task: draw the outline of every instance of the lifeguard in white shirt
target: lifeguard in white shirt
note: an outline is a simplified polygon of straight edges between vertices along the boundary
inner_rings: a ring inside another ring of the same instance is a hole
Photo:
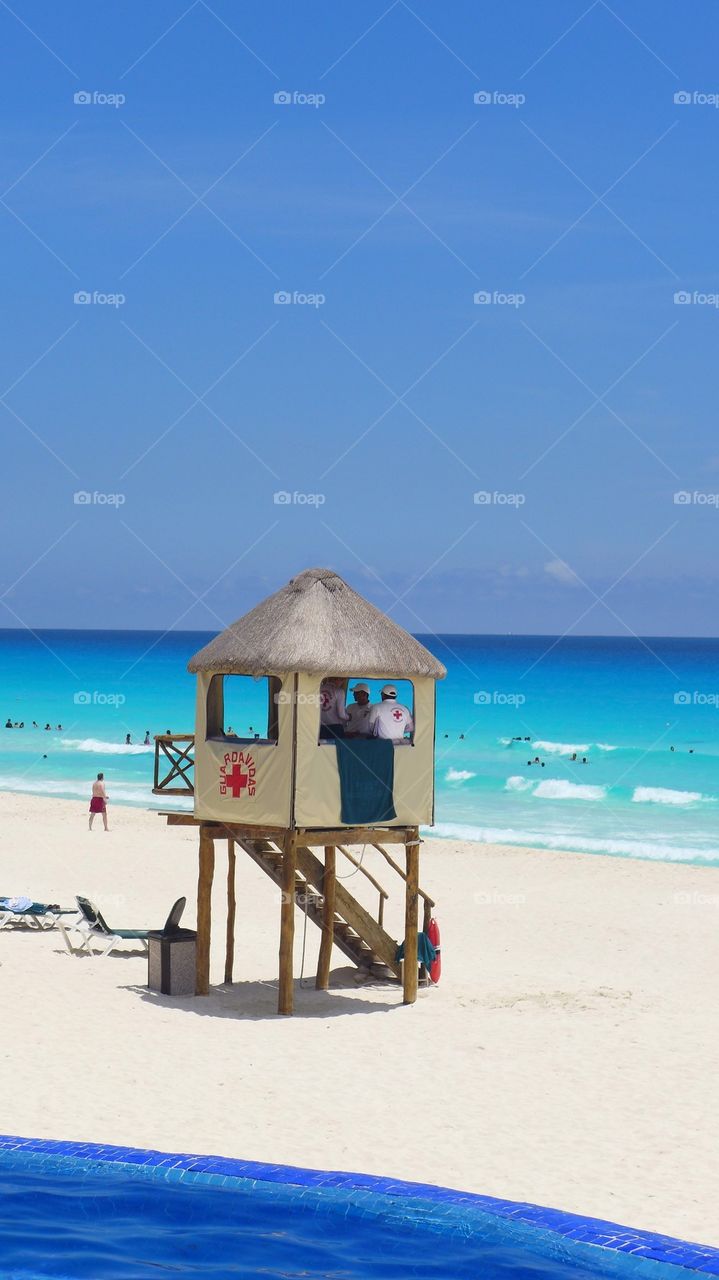
[[[383,687],[381,691],[382,702],[371,706],[369,721],[369,732],[376,737],[391,740],[396,745],[405,742],[405,732],[414,733],[414,723],[413,718],[408,708],[402,704],[397,702],[397,691],[393,685],[389,684]]]
[[[348,718],[345,703],[344,680],[340,677],[327,677],[321,681],[319,698],[320,704],[320,738],[325,740],[343,736],[345,726]]]

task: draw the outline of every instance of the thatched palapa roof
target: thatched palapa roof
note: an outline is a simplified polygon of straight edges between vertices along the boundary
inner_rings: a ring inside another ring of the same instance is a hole
[[[343,676],[431,677],[442,680],[447,670],[423,645],[350,587],[343,579],[329,569],[309,569],[292,578],[288,584],[253,608],[192,657],[187,667],[190,672],[219,672],[258,675],[282,675],[296,672]]]

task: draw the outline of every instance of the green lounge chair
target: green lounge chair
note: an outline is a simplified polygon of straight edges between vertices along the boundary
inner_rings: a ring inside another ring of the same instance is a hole
[[[78,908],[62,908],[55,904],[47,904],[14,897],[0,897],[0,929],[19,924],[29,927],[34,927],[40,930],[52,929],[62,915],[78,915]],[[24,901],[24,906],[16,905]]]

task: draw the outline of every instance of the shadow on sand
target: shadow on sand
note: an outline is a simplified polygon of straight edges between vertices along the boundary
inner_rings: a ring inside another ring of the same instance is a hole
[[[325,991],[315,991],[313,977],[294,981],[294,1016],[324,1019],[341,1015],[384,1013],[402,1007],[402,990],[400,986],[370,978],[364,982],[353,968],[334,970],[330,977],[332,989]],[[211,987],[207,997],[170,997],[137,985],[128,984],[124,989],[139,994],[144,1001],[163,1008],[178,1010],[205,1017],[231,1018],[253,1021],[284,1018],[277,1011],[277,979],[264,981],[249,981]],[[375,997],[380,993],[392,994],[392,999],[379,1000]]]

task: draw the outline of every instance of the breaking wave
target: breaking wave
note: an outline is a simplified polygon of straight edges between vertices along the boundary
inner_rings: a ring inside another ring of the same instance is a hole
[[[541,798],[561,800],[565,799],[602,800],[606,797],[606,787],[588,784],[576,784],[565,780],[555,779],[546,779],[536,784],[531,780],[518,775],[508,777],[505,783],[505,790],[516,792],[532,791],[533,796]]]
[[[445,781],[451,783],[459,783],[464,782],[476,777],[476,773],[466,770],[458,770],[450,767],[445,775]]]
[[[606,798],[606,787],[588,784],[578,784],[558,779],[546,779],[538,784],[533,793],[535,797],[560,800],[564,799],[598,801]]]
[[[90,781],[84,782],[72,779],[34,779],[30,776],[16,775],[0,775],[0,790],[60,798],[89,800],[91,786]],[[109,785],[109,800],[113,801],[150,807],[157,803],[149,784],[125,781]]]
[[[710,801],[714,798],[705,796],[700,792],[688,791],[657,787],[637,786],[633,792],[632,801],[639,803],[653,803],[678,806],[686,805],[702,801]]]
[[[605,752],[610,752],[620,749],[614,744],[600,742],[592,743],[571,743],[557,742],[550,740],[537,740],[532,743],[533,749],[547,753],[562,756],[577,754],[585,754],[594,747]]]
[[[97,754],[135,755],[153,753],[155,745],[131,744],[109,742],[93,738],[79,739],[66,739],[61,739],[61,745],[78,751],[91,752]]]
[[[422,830],[427,837],[458,840],[474,843],[496,844],[541,850],[598,854],[666,861],[719,863],[716,847],[706,848],[665,844],[651,840],[584,837],[574,834],[552,836],[542,832],[509,828],[484,828],[467,824],[441,824]]]

